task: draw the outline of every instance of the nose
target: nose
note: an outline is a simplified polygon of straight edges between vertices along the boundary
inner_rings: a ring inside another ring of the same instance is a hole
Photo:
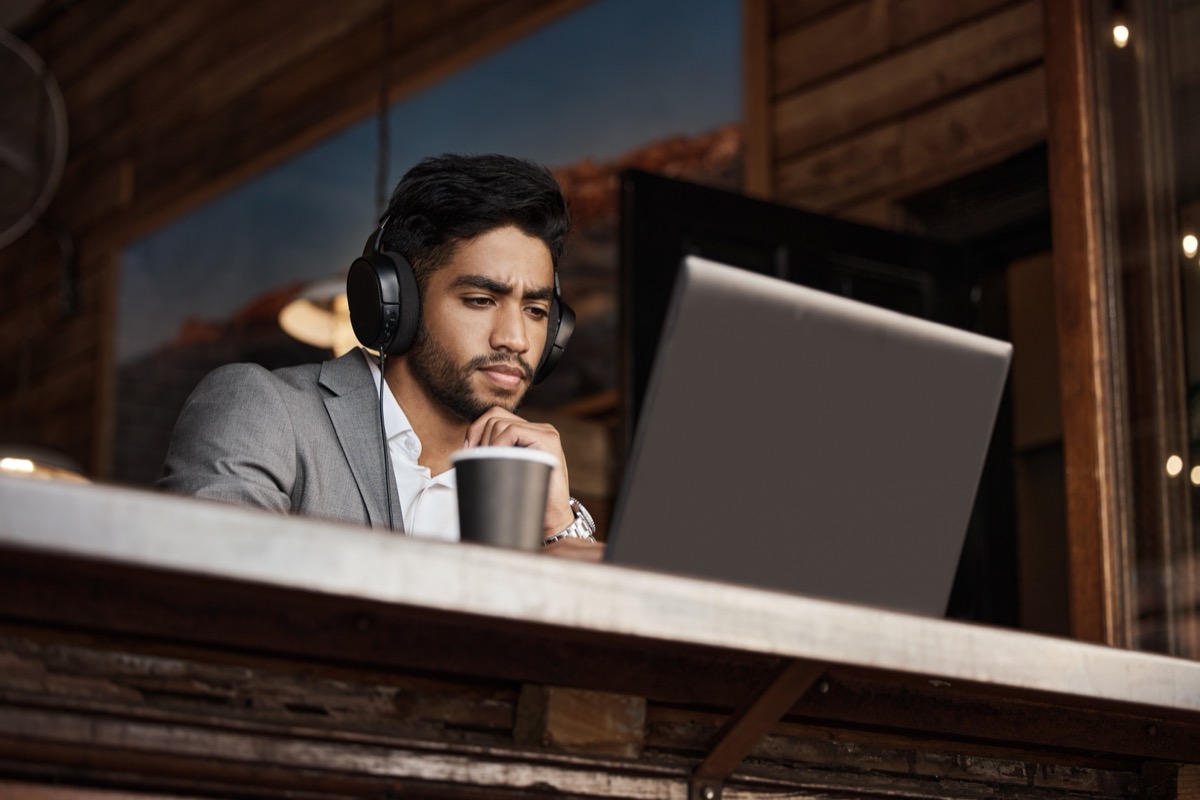
[[[495,315],[490,344],[494,350],[523,354],[529,350],[529,339],[526,327],[526,319],[519,303],[504,303]]]

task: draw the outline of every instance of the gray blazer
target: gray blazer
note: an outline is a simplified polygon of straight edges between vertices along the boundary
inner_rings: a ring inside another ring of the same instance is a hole
[[[170,491],[283,512],[293,512],[341,521],[404,529],[395,482],[386,478],[379,415],[379,396],[369,367],[357,349],[335,360],[270,371],[256,364],[233,364],[219,368],[204,378],[187,400],[175,427],[159,486]],[[391,496],[392,518],[389,522],[385,489]]]

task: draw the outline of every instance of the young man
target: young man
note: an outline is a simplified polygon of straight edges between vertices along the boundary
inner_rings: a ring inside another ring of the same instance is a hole
[[[569,495],[569,475],[558,432],[549,425],[531,423],[514,414],[547,349],[548,321],[556,301],[555,273],[569,227],[566,203],[554,178],[542,167],[506,156],[444,156],[423,160],[404,175],[393,195],[373,250],[401,255],[411,266],[421,304],[413,342],[385,361],[386,387],[380,408],[380,370],[373,356],[357,349],[335,360],[270,372],[253,364],[227,365],[204,378],[187,402],[177,423],[159,485],[169,490],[274,510],[401,529],[413,536],[457,541],[457,500],[450,454],[466,446],[511,445],[540,449],[556,458],[543,524],[546,552],[578,558],[599,558],[588,514]],[[385,469],[380,416],[386,433],[390,470]]]

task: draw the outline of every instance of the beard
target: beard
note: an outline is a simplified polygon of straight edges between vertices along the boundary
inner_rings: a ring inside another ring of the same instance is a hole
[[[508,356],[498,353],[473,358],[462,364],[456,363],[452,355],[436,341],[431,338],[423,326],[419,330],[415,341],[407,355],[407,363],[416,382],[439,404],[455,416],[467,422],[472,422],[492,407],[499,406],[510,412],[518,407],[531,383],[533,372],[529,364],[516,355]],[[498,391],[492,396],[480,396],[471,387],[471,380],[478,369],[501,364],[518,367],[522,372],[525,384],[509,392]]]

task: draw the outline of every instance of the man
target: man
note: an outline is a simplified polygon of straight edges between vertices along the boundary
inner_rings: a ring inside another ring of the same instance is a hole
[[[253,364],[227,365],[205,378],[187,401],[176,426],[159,485],[169,490],[273,510],[403,529],[408,535],[449,540],[458,539],[455,483],[449,455],[457,449],[485,445],[511,445],[539,449],[555,457],[543,523],[546,553],[597,560],[602,549],[593,541],[590,516],[569,495],[569,475],[559,436],[553,427],[526,421],[514,413],[548,352],[549,319],[560,305],[554,277],[570,226],[565,201],[554,178],[543,167],[504,156],[445,156],[422,160],[402,178],[391,199],[381,230],[351,272],[351,307],[360,341],[355,273],[380,258],[411,270],[420,304],[411,344],[388,337],[378,349],[395,354],[384,362],[386,391],[380,391],[380,368],[366,351],[355,350],[329,362],[270,371]],[[381,416],[390,460],[384,457]]]

